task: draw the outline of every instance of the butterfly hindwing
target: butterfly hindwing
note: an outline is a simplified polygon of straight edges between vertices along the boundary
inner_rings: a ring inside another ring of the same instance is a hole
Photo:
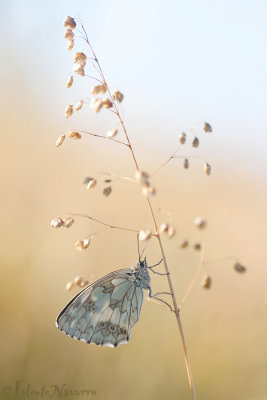
[[[135,284],[136,280],[134,270],[129,268],[116,271],[106,275],[86,288],[73,298],[58,316],[56,324],[59,329],[69,336],[86,342],[104,346],[116,347],[122,343],[126,343],[129,340],[132,328],[139,319],[143,300],[143,290]]]

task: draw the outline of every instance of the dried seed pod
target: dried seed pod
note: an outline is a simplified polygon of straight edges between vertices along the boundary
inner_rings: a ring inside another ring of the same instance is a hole
[[[68,88],[70,88],[72,86],[73,82],[73,76],[71,76],[67,79],[66,86]]]
[[[184,169],[188,169],[189,167],[189,160],[186,158],[185,157],[183,164]]]
[[[84,250],[88,248],[90,244],[90,238],[88,238],[86,239],[77,241],[75,244],[75,248],[79,251],[80,251]]]
[[[84,53],[80,52],[78,52],[73,55],[73,62],[79,64],[84,67],[86,62],[87,57]]]
[[[85,177],[83,180],[83,184],[88,185],[88,183],[94,179],[95,178],[89,177]]]
[[[182,132],[179,137],[179,140],[181,144],[185,144],[186,140],[186,133]]]
[[[71,217],[69,217],[65,219],[61,219],[63,220],[63,226],[67,228],[71,227],[74,223],[74,219]]]
[[[75,29],[76,25],[76,23],[74,19],[75,18],[73,18],[69,16],[65,17],[65,18],[63,22],[63,26],[68,27],[72,30]]]
[[[65,110],[65,117],[68,118],[73,114],[73,105],[68,105]]]
[[[198,250],[197,251],[201,250],[201,243],[195,243],[193,246],[194,250]]]
[[[81,76],[84,76],[85,74],[84,67],[77,63],[78,64],[74,64],[73,67],[73,71],[77,74]]]
[[[149,185],[149,179],[150,177],[148,173],[144,171],[140,170],[138,170],[135,175],[136,180],[140,182],[141,184],[145,185]]]
[[[139,241],[143,241],[148,240],[151,238],[152,234],[150,230],[140,230],[138,236]]]
[[[63,224],[63,219],[62,221],[61,217],[58,217],[52,220],[51,221],[51,227],[56,228],[58,228],[62,226]]]
[[[107,89],[106,85],[102,84],[101,85],[97,85],[92,88],[91,93],[94,95],[100,94],[98,93],[105,94],[107,90]]]
[[[206,132],[212,132],[212,128],[210,124],[206,122],[203,124],[203,130]]]
[[[124,97],[124,96],[121,92],[117,90],[118,91],[114,91],[112,94],[112,98],[120,103],[123,101]]]
[[[146,185],[148,186],[144,186],[142,189],[142,194],[146,197],[154,196],[156,194],[156,190],[155,187],[154,187],[150,185]]]
[[[117,134],[118,133],[118,129],[112,129],[114,130],[109,130],[106,135],[106,137],[110,139],[114,138]]]
[[[96,179],[92,179],[92,181],[91,179],[87,185],[87,189],[89,190],[93,188],[93,186],[94,188],[97,182]]]
[[[183,249],[188,247],[189,243],[187,240],[183,240],[180,244],[180,248],[182,248]]]
[[[74,34],[71,29],[68,28],[68,30],[67,28],[64,34],[64,38],[70,41],[73,40],[74,36]]]
[[[75,282],[71,281],[67,283],[66,286],[66,290],[68,291],[72,290],[73,286],[74,288],[74,283]]]
[[[234,264],[234,267],[235,271],[239,273],[243,273],[246,272],[246,267],[241,264],[237,262]]]
[[[68,133],[68,137],[73,139],[78,140],[82,138],[82,135],[78,132],[76,131],[72,131]]]
[[[67,48],[68,51],[71,51],[74,46],[74,40],[73,39],[69,41]]]
[[[83,288],[84,287],[88,285],[89,283],[89,281],[87,280],[83,280],[80,284],[79,286]]]
[[[196,148],[199,146],[199,139],[196,137],[195,137],[192,143],[192,145],[195,149]]]
[[[74,280],[74,284],[78,286],[80,286],[81,282],[83,282],[83,278],[80,276],[76,276]]]
[[[65,139],[65,134],[63,134],[59,136],[56,142],[56,147],[57,147],[61,146]]]
[[[103,192],[103,196],[107,197],[111,194],[112,190],[111,186],[107,186],[109,187],[104,188]]]
[[[205,162],[204,169],[204,170],[207,176],[208,174],[208,177],[211,173],[211,168],[210,164],[206,163]]]
[[[82,109],[83,105],[83,100],[80,100],[75,106],[75,110],[78,111]]]
[[[102,100],[98,98],[94,98],[91,100],[91,104],[90,104],[92,109],[93,109],[98,113],[101,109],[103,105]]]
[[[160,234],[164,233],[168,233],[169,228],[169,224],[166,223],[162,223],[159,228],[159,232]]]
[[[207,223],[207,222],[204,218],[200,217],[196,217],[194,221],[195,226],[196,226],[200,229],[204,229],[206,227]]]
[[[171,238],[175,236],[176,232],[175,228],[173,226],[169,226],[168,232],[167,233],[169,238]]]
[[[102,102],[103,107],[107,109],[112,107],[113,105],[113,104],[109,98],[105,98],[107,99],[103,99]]]
[[[203,288],[206,289],[210,289],[212,282],[211,277],[207,275],[204,275],[200,283]]]

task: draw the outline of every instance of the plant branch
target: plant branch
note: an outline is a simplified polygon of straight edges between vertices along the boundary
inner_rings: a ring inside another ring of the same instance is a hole
[[[109,224],[92,217],[85,214],[79,213],[66,213],[66,214],[74,216],[83,217],[87,218],[102,225],[106,226],[112,229],[115,229],[127,231],[137,233],[139,233],[139,231],[134,229],[117,226]],[[157,235],[153,234],[151,235],[155,236]]]
[[[162,168],[172,159],[173,159],[175,155],[181,147],[182,145],[180,144],[175,151],[161,166],[151,173],[151,176],[154,175]]]
[[[158,228],[154,212],[149,197],[147,197],[147,201],[156,232],[156,237],[157,237],[164,264],[165,269],[174,307],[176,317],[183,348],[186,366],[188,378],[193,400],[197,399],[196,398],[195,388],[194,386],[189,357],[184,334],[181,320],[180,316],[180,312],[178,308],[176,299],[168,266],[164,250]],[[86,32],[82,24],[81,25],[85,35],[85,39],[89,46],[91,50],[99,69],[101,77],[103,81],[106,86],[117,115],[123,129],[135,166],[136,170],[139,171],[139,167],[125,126],[116,103],[113,99],[108,85],[106,81],[101,67],[90,43]],[[156,172],[169,162],[172,157],[176,154],[180,147],[180,145],[175,152],[171,156]]]
[[[120,141],[116,139],[106,137],[106,136],[93,133],[87,131],[79,130],[78,131],[79,133],[83,133],[96,137],[105,139],[111,141],[116,142],[118,143],[126,146],[129,147],[127,143]]]
[[[180,304],[178,308],[181,310],[183,305],[187,299],[198,277],[205,264],[206,264],[204,260],[204,247],[202,247],[202,249],[200,261],[198,268],[195,273],[191,282]]]

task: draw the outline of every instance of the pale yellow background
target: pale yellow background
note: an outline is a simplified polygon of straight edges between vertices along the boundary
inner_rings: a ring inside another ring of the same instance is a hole
[[[140,321],[135,328],[130,342],[116,349],[104,349],[71,340],[55,329],[54,322],[58,313],[73,295],[65,291],[65,283],[79,274],[91,280],[118,268],[129,266],[137,259],[136,236],[131,233],[107,231],[97,237],[86,252],[78,253],[74,247],[75,241],[103,229],[85,219],[77,219],[70,230],[53,230],[50,226],[51,219],[66,212],[86,213],[109,223],[136,229],[153,228],[147,205],[137,186],[126,181],[114,181],[110,198],[102,197],[104,171],[134,177],[134,168],[127,149],[116,144],[88,137],[79,142],[67,141],[57,150],[55,146],[56,138],[69,129],[84,129],[101,134],[118,125],[107,111],[95,116],[88,106],[68,120],[63,119],[65,106],[91,94],[92,81],[76,78],[74,88],[66,89],[65,82],[72,69],[72,55],[65,50],[62,22],[65,15],[79,16],[84,22],[111,86],[126,94],[122,110],[136,154],[142,168],[152,172],[170,155],[177,145],[179,133],[193,128],[200,141],[200,149],[192,149],[189,142],[180,154],[204,156],[212,166],[212,176],[204,175],[202,160],[192,160],[189,170],[184,171],[181,160],[172,161],[154,180],[158,195],[152,200],[156,211],[162,207],[161,221],[166,221],[169,212],[178,234],[171,240],[163,239],[177,297],[180,302],[199,264],[200,254],[192,250],[192,244],[199,240],[205,242],[205,260],[215,260],[235,255],[249,270],[241,276],[233,271],[233,261],[227,260],[209,265],[205,270],[213,279],[212,290],[204,291],[197,282],[182,311],[182,318],[190,355],[198,400],[262,400],[267,398],[267,376],[266,212],[266,54],[265,2],[229,2],[190,1],[185,5],[181,2],[101,1],[97,3],[80,1],[36,2],[2,2],[1,43],[1,250],[0,313],[1,378],[0,391],[13,391],[17,379],[25,389],[28,383],[33,390],[66,384],[66,389],[95,389],[97,399],[190,399],[181,343],[174,316],[165,308],[145,301]],[[157,244],[151,241],[145,251],[151,265],[160,259]],[[88,192],[82,183],[84,176],[95,176],[99,181],[94,191]],[[196,215],[208,219],[208,228],[201,233],[192,225]],[[167,290],[166,279],[152,276],[153,291]],[[203,133],[199,128],[205,119],[215,128],[212,134]],[[178,245],[183,238],[189,239],[191,248],[182,251]],[[75,50],[86,49],[77,43]]]

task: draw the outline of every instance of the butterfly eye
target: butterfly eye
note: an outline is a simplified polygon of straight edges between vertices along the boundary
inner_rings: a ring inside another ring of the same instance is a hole
[[[124,327],[123,332],[123,334],[126,335],[127,333],[127,331]]]
[[[118,330],[119,335],[120,334],[123,334],[124,330],[121,326]]]
[[[93,298],[92,300],[91,298],[88,302],[89,307],[90,306],[94,304]]]
[[[99,323],[99,327],[102,329],[106,327],[106,323],[102,321],[100,322]]]
[[[113,333],[116,331],[116,326],[111,324],[109,326],[109,331]]]

